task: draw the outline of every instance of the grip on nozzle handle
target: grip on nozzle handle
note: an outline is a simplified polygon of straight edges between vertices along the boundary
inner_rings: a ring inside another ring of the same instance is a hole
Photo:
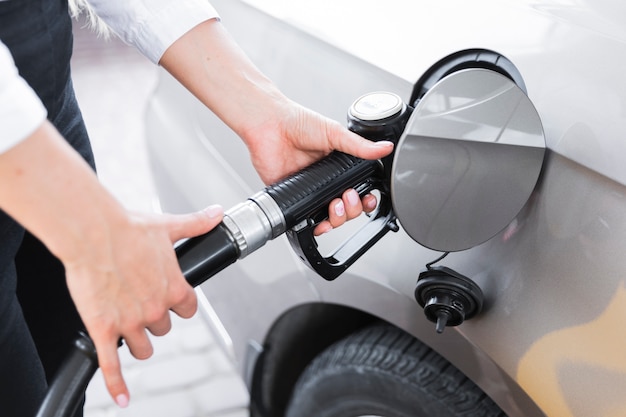
[[[288,229],[287,236],[293,248],[304,262],[326,280],[335,279],[362,255],[389,230],[396,230],[395,217],[391,209],[390,199],[384,183],[384,167],[379,160],[365,160],[339,152],[333,152],[327,157],[289,178],[267,188],[266,192],[276,201],[284,215]],[[327,209],[332,199],[339,197],[347,188],[355,188],[361,196],[377,188],[381,193],[379,205],[371,220],[332,254],[325,257],[318,250],[317,243],[313,232],[316,225],[327,216]]]
[[[339,197],[346,189],[359,186],[366,187],[376,181],[377,173],[382,172],[382,166],[379,160],[365,160],[343,153],[335,151],[325,158],[284,180],[278,182],[266,188],[266,192],[276,201],[285,219],[287,230],[295,227],[312,216],[320,212],[326,214],[328,205],[335,198]]]

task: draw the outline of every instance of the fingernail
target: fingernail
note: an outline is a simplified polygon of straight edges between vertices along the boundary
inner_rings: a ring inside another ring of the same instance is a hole
[[[223,207],[219,205],[213,205],[208,207],[203,210],[209,217],[214,218],[221,216],[223,213]]]
[[[344,205],[342,201],[336,203],[334,207],[335,212],[337,216],[343,216],[345,213],[345,209]]]
[[[324,226],[320,232],[320,234],[325,234],[329,232],[333,229],[332,225],[328,224],[325,227]]]
[[[393,146],[393,142],[387,141],[375,141],[377,142],[372,142],[372,144],[374,147],[383,148],[391,147]]]
[[[129,402],[128,396],[124,394],[119,394],[115,399],[115,400],[117,404],[120,408],[125,408],[128,406]]]
[[[350,190],[347,194],[348,203],[352,206],[356,206],[357,205],[359,201],[359,197],[358,193],[354,190]]]
[[[365,203],[367,209],[374,210],[372,209],[376,208],[377,202],[375,199],[367,199]]]

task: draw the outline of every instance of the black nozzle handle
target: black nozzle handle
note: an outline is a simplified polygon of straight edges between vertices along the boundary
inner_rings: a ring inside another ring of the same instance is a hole
[[[267,188],[266,191],[279,206],[284,216],[287,227],[287,236],[294,250],[307,265],[327,280],[335,279],[359,258],[376,242],[390,230],[397,229],[389,195],[384,166],[379,160],[365,160],[336,151],[325,158],[287,179]],[[381,193],[378,209],[371,217],[370,221],[328,257],[319,252],[314,232],[315,226],[327,216],[328,206],[333,199],[339,197],[347,188],[354,188],[362,196],[376,188]]]
[[[81,332],[78,338],[75,339],[73,348],[58,372],[49,388],[46,396],[36,416],[37,417],[68,417],[74,415],[82,401],[83,395],[87,386],[98,368],[97,354],[93,342],[85,333]]]
[[[396,218],[387,195],[383,193],[377,211],[371,215],[367,223],[345,241],[329,255],[324,255],[319,251],[316,239],[314,235],[314,225],[309,225],[300,229],[292,229],[286,232],[293,249],[299,256],[303,262],[325,279],[329,281],[333,280],[345,271],[389,231],[395,231],[399,229],[396,222]]]
[[[333,199],[339,197],[347,188],[356,188],[362,194],[380,180],[383,173],[382,163],[378,160],[366,160],[340,152],[335,151],[323,159],[284,180],[278,182],[266,188],[266,191],[278,205],[284,217],[286,228],[288,229],[301,227],[303,222],[309,222],[326,217],[328,206]]]

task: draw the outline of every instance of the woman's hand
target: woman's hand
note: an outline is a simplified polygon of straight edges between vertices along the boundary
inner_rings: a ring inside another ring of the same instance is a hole
[[[393,149],[393,144],[387,141],[373,142],[353,133],[334,121],[282,97],[280,102],[281,110],[271,114],[279,114],[280,117],[267,118],[259,117],[263,122],[241,133],[250,151],[252,162],[264,183],[270,184],[309,165],[333,151],[336,150],[366,159],[379,159],[389,154]],[[322,222],[313,230],[316,235],[325,233],[360,215],[363,211],[370,212],[376,207],[377,202],[375,196],[368,194],[361,199],[355,189],[345,191],[341,198],[333,200],[329,206],[328,220]]]
[[[154,353],[146,330],[156,336],[163,336],[171,330],[169,310],[184,318],[190,318],[196,312],[197,302],[195,293],[180,271],[172,244],[183,238],[196,236],[208,232],[222,220],[222,211],[220,207],[214,206],[200,212],[184,215],[149,215],[129,214],[107,224],[104,232],[82,245],[81,250],[62,259],[66,272],[68,288],[98,353],[98,359],[108,390],[117,403],[123,407],[128,404],[129,394],[121,372],[117,348],[118,339],[122,337],[136,359],[147,359]]]
[[[123,407],[128,403],[129,394],[121,373],[117,349],[119,337],[124,338],[134,356],[142,360],[152,355],[152,348],[145,329],[156,335],[163,335],[170,330],[169,310],[183,317],[190,317],[197,310],[195,293],[181,273],[173,248],[174,241],[208,232],[222,220],[221,207],[211,207],[203,211],[186,215],[135,215],[125,211],[102,186],[91,169],[48,122],[44,122],[31,136],[0,155],[0,207],[37,236],[64,265],[69,290],[98,353],[98,360],[111,396]]]

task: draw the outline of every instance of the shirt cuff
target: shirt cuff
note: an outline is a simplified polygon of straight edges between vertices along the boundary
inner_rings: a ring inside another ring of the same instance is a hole
[[[4,45],[0,44],[0,153],[5,152],[32,134],[46,119],[47,111],[36,94],[23,78],[19,76],[9,52]]]

